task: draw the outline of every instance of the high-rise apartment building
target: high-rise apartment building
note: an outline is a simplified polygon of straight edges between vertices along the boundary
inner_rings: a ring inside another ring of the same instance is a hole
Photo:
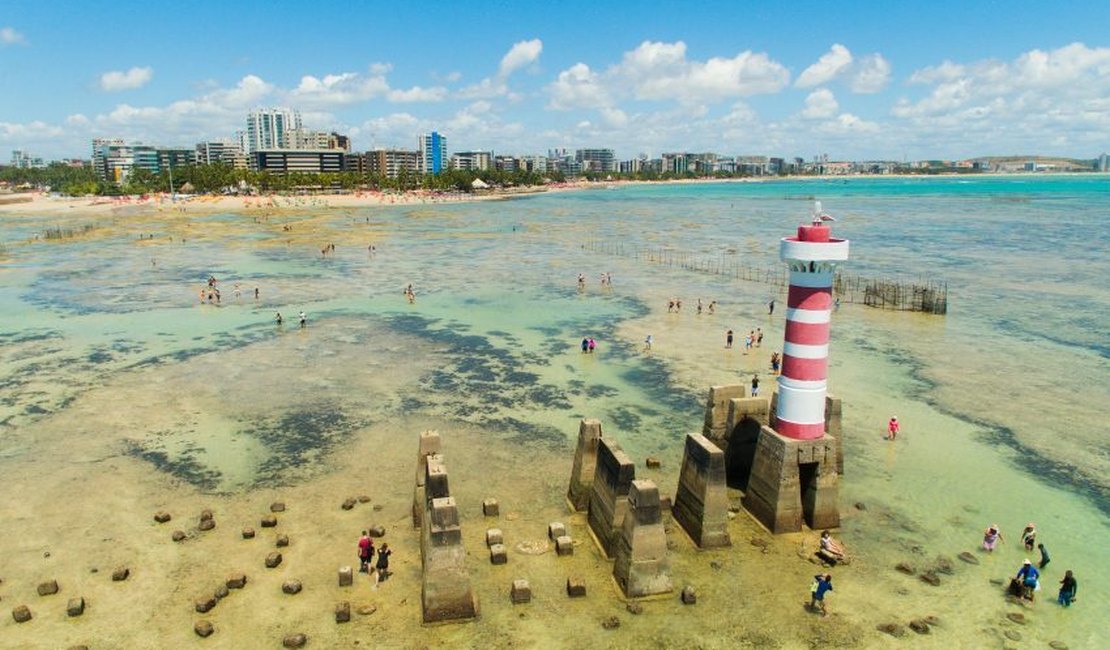
[[[41,168],[47,166],[41,157],[34,156],[28,152],[23,150],[12,150],[11,163],[13,167],[26,169]]]
[[[366,152],[366,173],[391,178],[397,178],[403,171],[411,175],[420,174],[422,153],[414,150],[383,149]]]
[[[448,161],[446,137],[434,131],[429,134],[421,134],[418,148],[421,154],[420,163],[420,172],[424,174],[437,174],[445,169]]]
[[[247,157],[240,147],[238,141],[228,140],[217,140],[198,143],[196,147],[196,159],[198,164],[225,164],[237,169],[245,169],[247,165]]]
[[[486,151],[466,151],[453,153],[450,159],[450,167],[454,169],[478,171],[483,171],[491,169],[493,160],[493,156],[492,152]]]
[[[575,159],[582,171],[607,172],[611,172],[616,171],[616,161],[613,149],[578,149],[575,154]]]
[[[302,129],[301,118],[299,111],[283,108],[270,108],[268,109],[258,109],[249,113],[247,118],[246,139],[247,148],[246,153],[251,154],[259,150],[289,148],[288,131]]]

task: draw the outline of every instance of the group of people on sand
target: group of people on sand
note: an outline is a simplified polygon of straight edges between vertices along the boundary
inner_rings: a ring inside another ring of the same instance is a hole
[[[600,286],[607,289],[612,289],[612,276],[610,272],[603,272],[599,274]],[[577,287],[579,292],[584,291],[586,286],[586,275],[583,273],[579,273],[577,277]]]
[[[374,541],[364,529],[358,543],[357,552],[360,563],[360,572],[369,574],[376,582],[381,582],[387,579],[391,574],[389,570],[389,561],[392,551],[387,543],[383,543],[380,549],[375,549]],[[374,564],[375,553],[378,557]]]
[[[592,354],[595,350],[597,346],[595,339],[591,337],[584,337],[582,340],[580,345],[582,353],[587,353]],[[650,335],[648,338],[651,339]]]
[[[715,314],[718,302],[716,300],[712,300],[706,303],[699,297],[696,307],[696,312],[699,316],[704,313]],[[673,297],[668,299],[668,313],[680,313],[682,306],[682,300],[678,297]]]
[[[1037,530],[1034,522],[1029,522],[1022,532],[1022,545],[1027,553],[1032,553],[1035,547],[1041,555],[1036,567],[1028,557],[1023,561],[1022,565],[1008,585],[1008,593],[1013,596],[1028,600],[1031,605],[1035,602],[1035,594],[1040,588],[1041,573],[1051,560],[1045,545],[1037,541]],[[1066,570],[1064,577],[1060,580],[1057,601],[1060,606],[1068,607],[1076,601],[1077,582],[1072,570]],[[988,552],[993,552],[999,542],[1004,542],[1005,538],[997,524],[992,524],[985,529],[981,548]]]
[[[307,326],[307,314],[302,310],[299,314],[299,327],[303,329]],[[283,325],[284,319],[280,312],[275,312],[275,322],[279,327]]]
[[[843,546],[832,537],[829,530],[823,530],[819,542],[819,547],[815,554],[822,563],[829,566],[845,565],[849,564],[849,559]],[[808,608],[813,611],[819,611],[823,617],[828,614],[825,603],[825,597],[828,592],[833,590],[831,573],[816,574],[810,588],[811,597]]]
[[[214,276],[210,276],[206,287],[202,287],[199,293],[201,303],[220,304],[221,300],[221,294],[218,285],[218,281]],[[235,283],[233,290],[235,299],[238,300],[241,296],[241,287],[239,283]],[[254,300],[258,300],[260,296],[260,291],[258,287],[254,287]]]

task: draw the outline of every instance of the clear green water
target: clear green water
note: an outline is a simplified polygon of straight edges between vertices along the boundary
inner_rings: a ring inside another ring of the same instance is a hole
[[[654,454],[677,472],[683,434],[700,429],[708,385],[748,379],[782,338],[781,312],[768,319],[764,306],[773,288],[594,252],[582,246],[595,241],[661,247],[758,267],[777,266],[777,242],[806,218],[813,197],[838,218],[836,233],[853,241],[847,272],[894,277],[936,276],[950,284],[947,317],[881,312],[846,303],[834,318],[830,386],[845,402],[846,474],[842,485],[843,537],[861,559],[838,587],[837,602],[860,617],[929,606],[974,647],[994,642],[1004,601],[987,579],[1016,571],[1024,555],[1017,542],[1021,526],[1033,519],[1052,554],[1035,626],[1020,629],[1027,640],[1065,639],[1071,647],[1095,647],[1110,618],[1094,606],[1110,597],[1106,537],[1110,530],[1110,448],[1106,441],[1110,327],[1109,180],[1094,178],[904,179],[641,186],[463,205],[396,207],[316,215],[312,233],[292,238],[248,215],[144,217],[141,225],[101,219],[93,236],[57,242],[26,242],[54,219],[13,218],[2,223],[7,256],[0,267],[0,387],[0,474],[44,459],[62,465],[84,462],[79,436],[108,434],[120,454],[201,494],[239,495],[325,477],[355,441],[371,438],[410,457],[414,442],[379,437],[398,420],[480,430],[493,450],[571,455],[579,418],[596,416],[636,460]],[[935,593],[891,575],[892,564],[976,549],[984,525],[999,523],[1010,542],[978,567],[963,567]],[[764,328],[765,348],[750,356],[722,349],[724,329],[746,330]],[[1049,606],[1064,568],[1079,576],[1081,603],[1067,612]],[[201,304],[197,293],[210,273],[220,279],[222,305]],[[897,444],[882,441],[883,422],[896,412],[904,426]],[[90,418],[70,411],[89,394],[106,401]],[[714,316],[692,313],[698,297],[720,303]],[[594,356],[577,351],[583,335],[600,342]],[[669,296],[684,297],[683,314],[666,314]],[[454,481],[480,474],[481,468],[454,467]],[[529,468],[559,485],[563,471]],[[654,478],[670,493],[677,478],[666,472]],[[406,304],[400,291],[412,282],[417,304]],[[656,340],[650,356],[640,350],[647,332]],[[336,254],[322,259],[318,247],[337,242]],[[139,229],[156,234],[156,242],[137,242]],[[598,285],[601,272],[612,272],[613,288]],[[295,326],[299,310],[308,312],[309,328]],[[282,329],[272,324],[275,310],[287,318]]]

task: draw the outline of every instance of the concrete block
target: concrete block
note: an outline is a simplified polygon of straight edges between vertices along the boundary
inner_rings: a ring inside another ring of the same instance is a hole
[[[334,614],[336,623],[346,623],[350,621],[351,617],[351,607],[349,602],[345,601],[336,604]]]
[[[518,604],[530,602],[532,594],[529,582],[524,579],[517,579],[512,582],[510,597],[512,604]]]
[[[567,534],[566,528],[564,524],[560,522],[551,522],[548,526],[548,536],[550,540],[555,540],[558,538]]]
[[[584,579],[576,577],[568,577],[566,584],[566,590],[569,597],[582,597],[586,596],[586,584]]]
[[[568,556],[574,554],[574,546],[572,538],[566,535],[562,535],[555,539],[556,552],[558,556]]]
[[[351,566],[341,566],[338,571],[338,586],[343,587],[348,587],[353,585],[353,579],[354,573]]]
[[[482,504],[483,516],[495,517],[499,516],[499,504],[497,500],[493,498],[488,498],[483,500]]]
[[[508,560],[507,549],[504,544],[494,544],[489,547],[491,565],[501,565],[506,564]]]
[[[626,596],[634,598],[666,593],[673,590],[665,531],[663,526],[658,489],[654,482],[646,480],[633,480],[628,497],[629,511],[625,518],[615,547],[614,576]]]
[[[501,529],[497,528],[491,528],[486,531],[486,543],[488,547],[498,544],[503,544],[503,534]]]

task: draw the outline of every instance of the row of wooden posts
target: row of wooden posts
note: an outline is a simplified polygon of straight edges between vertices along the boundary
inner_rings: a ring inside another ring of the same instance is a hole
[[[776,288],[778,294],[784,293],[789,283],[789,273],[784,265],[761,267],[743,263],[735,259],[729,259],[723,254],[716,256],[700,255],[667,247],[636,246],[617,241],[591,240],[581,245],[583,249],[591,252],[630,258],[648,263],[662,265],[694,272],[707,273],[767,284]],[[877,279],[838,271],[834,277],[833,294],[843,302],[859,302],[869,306],[884,309],[921,312],[942,315],[947,313],[947,282],[923,277],[913,281],[897,279]]]

